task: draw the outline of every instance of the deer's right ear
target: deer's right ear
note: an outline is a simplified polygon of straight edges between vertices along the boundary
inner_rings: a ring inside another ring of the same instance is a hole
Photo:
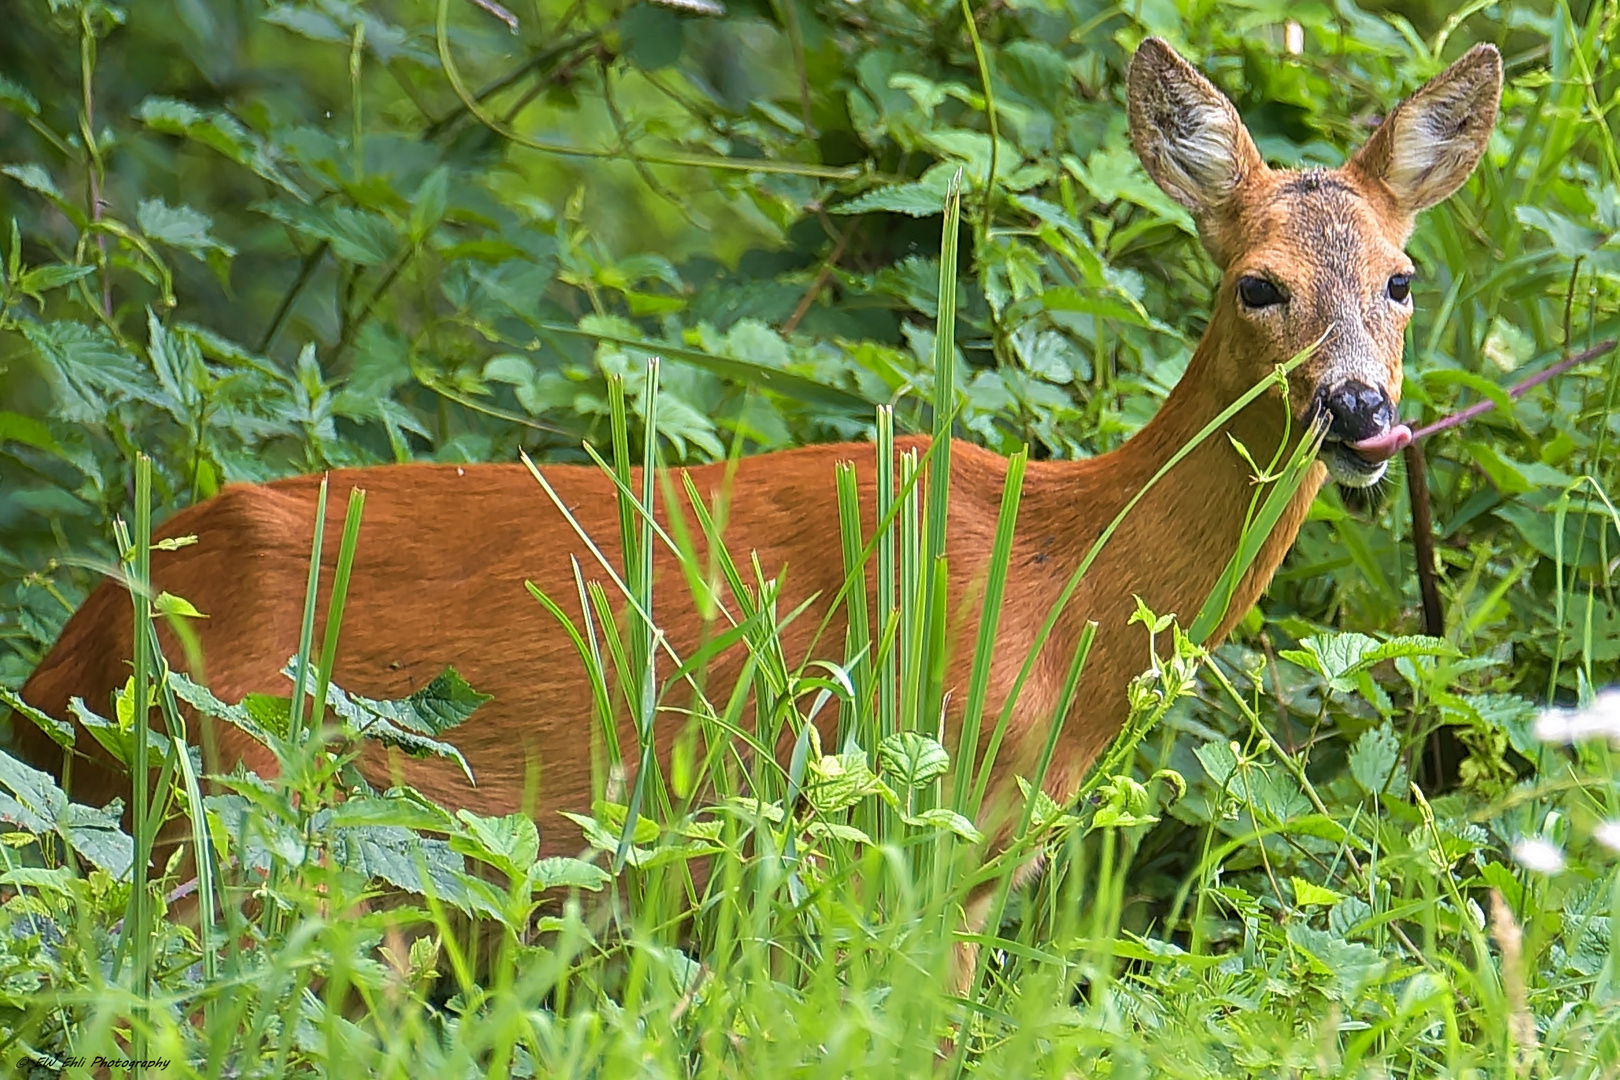
[[[1162,39],[1151,36],[1142,42],[1130,63],[1127,96],[1130,135],[1137,154],[1148,174],[1166,194],[1190,211],[1203,231],[1211,218],[1250,177],[1267,168],[1232,103]]]
[[[1353,165],[1388,187],[1402,213],[1409,217],[1447,198],[1469,178],[1485,151],[1497,119],[1503,76],[1501,56],[1493,45],[1481,43],[1395,108],[1351,161]]]

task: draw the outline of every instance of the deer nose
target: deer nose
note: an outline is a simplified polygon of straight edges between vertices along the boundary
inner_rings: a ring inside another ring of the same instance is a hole
[[[1347,443],[1360,442],[1381,434],[1392,427],[1395,417],[1394,405],[1385,391],[1358,381],[1347,381],[1330,390],[1320,399],[1319,407],[1327,413],[1330,421],[1327,438]]]

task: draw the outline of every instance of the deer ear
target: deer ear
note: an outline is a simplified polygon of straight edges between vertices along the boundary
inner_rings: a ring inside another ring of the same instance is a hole
[[[1163,40],[1152,36],[1142,42],[1131,61],[1128,77],[1127,100],[1130,135],[1137,154],[1148,174],[1166,194],[1190,211],[1203,231],[1209,220],[1251,176],[1267,168],[1232,103]]]
[[[1479,44],[1394,109],[1350,163],[1387,187],[1402,212],[1410,216],[1445,199],[1461,186],[1473,172],[1486,147],[1497,118],[1502,84],[1502,60],[1494,45]]]

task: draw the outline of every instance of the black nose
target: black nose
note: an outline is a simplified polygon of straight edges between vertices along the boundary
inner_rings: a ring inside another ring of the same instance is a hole
[[[1395,415],[1393,403],[1385,391],[1357,381],[1347,381],[1318,396],[1318,410],[1326,412],[1330,420],[1328,438],[1346,442],[1356,442],[1382,433],[1393,424]]]

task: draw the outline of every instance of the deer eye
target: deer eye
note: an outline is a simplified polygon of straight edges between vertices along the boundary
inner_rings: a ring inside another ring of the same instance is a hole
[[[1387,293],[1390,299],[1397,303],[1404,303],[1409,299],[1412,274],[1395,274],[1389,278],[1387,284]]]
[[[1244,306],[1251,309],[1261,309],[1285,302],[1286,298],[1277,285],[1263,277],[1247,276],[1239,280],[1237,287],[1239,297]]]

